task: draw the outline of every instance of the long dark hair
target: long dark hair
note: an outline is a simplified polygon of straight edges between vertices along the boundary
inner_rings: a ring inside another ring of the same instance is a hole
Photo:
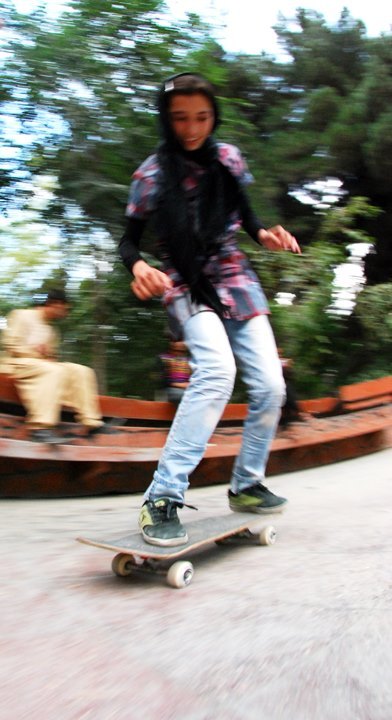
[[[193,151],[186,151],[179,142],[172,128],[169,115],[170,100],[174,94],[192,95],[204,94],[211,104],[214,114],[213,132],[220,123],[220,111],[213,87],[208,80],[197,74],[182,73],[166,80],[159,91],[157,103],[162,141],[158,149],[158,159],[161,170],[161,177],[156,218],[157,233],[167,248],[174,266],[190,288],[192,299],[205,303],[221,314],[224,309],[213,287],[202,271],[207,259],[218,249],[220,237],[226,226],[229,213],[235,208],[239,190],[237,181],[219,161],[217,145],[212,133],[200,149]],[[183,182],[189,171],[189,161],[197,163],[205,170],[198,184],[197,195],[193,200],[193,212],[190,211],[190,199],[185,191]]]

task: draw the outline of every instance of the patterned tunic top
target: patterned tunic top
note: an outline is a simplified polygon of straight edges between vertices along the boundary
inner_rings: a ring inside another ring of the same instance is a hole
[[[221,301],[228,309],[225,315],[226,319],[245,320],[257,315],[269,313],[268,304],[258,279],[245,254],[238,248],[236,236],[242,225],[242,220],[237,209],[228,217],[225,231],[219,239],[219,246],[215,254],[210,256],[203,268],[203,272],[213,285]],[[134,173],[126,213],[127,217],[146,221],[155,211],[157,202],[160,169],[157,154],[148,157]],[[173,287],[164,293],[163,301],[174,324],[182,326],[190,316],[202,310],[212,310],[208,307],[191,301],[189,289],[172,265],[164,246],[159,248],[164,270],[173,281]],[[218,143],[218,154],[220,162],[227,167],[243,187],[253,180],[238,147],[225,143]],[[197,188],[200,177],[205,172],[204,168],[187,160],[188,174],[183,182],[185,191],[191,193]],[[256,241],[256,231],[264,226],[259,221],[252,235]]]

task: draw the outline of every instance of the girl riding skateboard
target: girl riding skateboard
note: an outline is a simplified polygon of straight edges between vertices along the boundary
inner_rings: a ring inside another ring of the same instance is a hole
[[[168,546],[186,544],[187,534],[176,511],[183,506],[189,475],[197,465],[232,393],[236,371],[236,359],[248,392],[249,404],[240,452],[233,467],[228,496],[230,509],[239,512],[269,513],[281,511],[287,500],[275,495],[264,485],[265,469],[285,394],[281,365],[268,317],[269,309],[261,286],[244,253],[237,246],[236,235],[242,226],[254,241],[270,250],[286,250],[301,253],[296,239],[280,225],[267,230],[251,209],[245,188],[251,177],[238,147],[215,140],[214,133],[220,122],[220,112],[212,85],[202,76],[192,73],[181,73],[165,81],[158,95],[158,109],[162,142],[134,173],[126,212],[127,226],[119,246],[122,260],[133,276],[130,288],[141,301],[160,295],[167,310],[170,326],[185,343],[189,351],[192,377],[180,403],[153,479],[146,492],[139,522],[143,538],[151,544]],[[147,220],[154,220],[158,253],[163,269],[152,267],[143,260],[138,249]]]

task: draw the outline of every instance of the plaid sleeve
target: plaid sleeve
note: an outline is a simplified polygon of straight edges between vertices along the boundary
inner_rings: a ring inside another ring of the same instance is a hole
[[[157,194],[159,168],[156,155],[154,154],[146,159],[135,172],[133,176],[126,208],[126,217],[145,220],[155,210]]]
[[[228,168],[234,177],[238,179],[239,183],[244,186],[248,185],[255,180],[249,170],[246,162],[238,147],[227,143],[218,143],[218,156],[221,163]]]

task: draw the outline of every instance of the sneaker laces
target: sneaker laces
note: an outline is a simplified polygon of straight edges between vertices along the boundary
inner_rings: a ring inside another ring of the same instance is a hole
[[[163,519],[168,520],[172,519],[177,516],[177,508],[181,508],[186,507],[191,509],[198,510],[196,506],[180,502],[175,500],[165,499],[164,504],[157,506],[155,503],[158,501],[151,501],[150,512],[152,516],[154,521]]]
[[[269,489],[266,486],[259,482],[259,483],[244,489],[242,492],[246,494],[252,495],[256,495],[257,496],[260,491],[264,493],[270,493]]]

